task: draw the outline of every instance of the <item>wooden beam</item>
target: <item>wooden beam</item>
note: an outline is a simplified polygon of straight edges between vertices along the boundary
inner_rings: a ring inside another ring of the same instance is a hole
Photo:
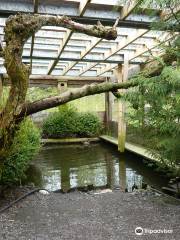
[[[175,37],[170,36],[170,37],[161,42],[158,41],[157,44],[153,44],[149,49],[145,44],[144,48],[140,49],[138,49],[134,55],[128,60],[131,61],[136,58],[139,57],[145,53],[146,53],[154,49],[155,48],[156,48],[165,43],[173,39]]]
[[[43,75],[31,75],[29,80],[30,86],[44,87],[45,86],[55,86],[57,87],[58,82],[67,82],[68,86],[73,87],[79,87],[88,84],[97,83],[101,83],[106,81],[106,78],[104,77],[88,77],[62,76]],[[5,85],[10,85],[10,82],[7,74],[3,74],[2,78]]]
[[[48,73],[46,74],[50,75],[57,64],[63,51],[65,47],[72,35],[73,31],[71,30],[67,30],[65,36],[62,41],[58,50],[58,54],[56,59],[54,61],[50,62],[50,64],[48,68]]]
[[[113,93],[110,92],[106,92],[105,95],[105,121],[106,131],[109,132],[109,123],[112,119],[112,98],[111,94]],[[111,78],[107,78],[107,80],[105,81],[110,82],[111,80]]]
[[[80,61],[96,46],[102,39],[98,39],[97,38],[93,39],[89,45],[87,45],[84,51],[82,51],[80,56],[79,61],[73,62],[67,67],[65,69],[61,75],[64,75],[70,70]]]
[[[126,170],[126,159],[125,155],[121,155],[119,161],[119,182],[120,190],[122,191],[126,191],[127,187],[127,183]]]
[[[133,64],[132,60],[148,52],[161,45],[162,44],[163,44],[169,41],[175,37],[173,35],[173,37],[171,36],[170,38],[166,39],[165,40],[161,42],[157,41],[157,39],[155,39],[155,41],[151,46],[149,49],[146,45],[147,44],[143,44],[142,47],[138,48],[134,55],[133,56],[129,58],[129,63]],[[112,66],[112,64],[107,64],[106,67],[103,68],[97,72],[97,76],[99,76],[114,69],[115,67],[116,69],[116,66]]]
[[[172,11],[170,8],[161,10],[160,13],[160,19],[163,20],[167,20],[171,18],[173,15],[174,14],[172,13],[177,14],[180,10],[180,6],[177,2],[177,5],[173,7]],[[173,13],[171,12],[173,11]]]
[[[131,1],[123,6],[121,12],[121,14],[120,19],[125,20],[133,11],[139,3],[141,1],[134,0],[132,1]]]
[[[105,53],[104,56],[104,60],[103,58],[104,62],[106,60],[118,52],[123,49],[130,44],[136,40],[140,37],[141,37],[148,32],[148,30],[144,30],[141,29],[137,30],[137,33],[133,35],[129,35],[126,40],[122,43],[123,42],[119,42],[118,45],[112,48],[111,49],[110,51]],[[98,64],[99,63],[92,63],[88,64],[86,68],[81,71],[79,75],[81,75],[88,71],[92,68]]]
[[[98,70],[96,76],[99,76],[105,73],[105,72],[109,72],[111,70],[116,67],[116,65],[112,66],[111,64],[106,64],[106,67],[104,67]]]
[[[48,73],[46,74],[50,75],[55,67],[59,61],[59,59],[63,51],[67,44],[73,33],[73,31],[71,30],[67,30],[66,35],[63,40],[59,47],[57,59],[52,62],[50,62],[50,64],[48,68]],[[80,1],[79,9],[79,13],[80,17],[83,15],[86,9],[87,5],[90,1],[91,0],[84,0]],[[75,65],[73,62],[72,65],[74,64]]]
[[[123,49],[130,44],[139,38],[143,36],[147,33],[149,32],[149,30],[139,29],[138,28],[137,34],[133,35],[129,35],[126,40],[125,43],[119,43],[117,47],[113,47],[110,51],[110,52],[105,54],[104,59],[104,60],[110,57],[115,54],[119,51]],[[87,64],[87,67],[82,70],[79,75],[81,76],[81,75],[85,73],[98,64],[99,63],[91,63]],[[106,70],[106,67],[101,70],[102,74],[105,73],[105,72],[109,71],[115,67],[110,68],[112,67],[108,66]],[[98,74],[98,76],[101,75],[100,71]],[[131,8],[132,11],[132,6],[131,6],[129,10],[129,12]],[[168,16],[167,20],[169,18]],[[143,52],[140,53],[143,54]],[[149,51],[148,49],[147,51]],[[132,60],[131,58],[130,60]]]
[[[90,0],[81,0],[79,6],[79,15],[80,17],[83,16],[84,13],[86,9],[88,3],[90,3]]]
[[[118,105],[119,114],[118,119],[118,149],[120,152],[124,152],[125,151],[125,147],[126,131],[125,113],[125,109],[126,109],[125,103],[123,100],[119,100]],[[118,83],[122,83],[127,81],[128,77],[128,59],[129,58],[125,57],[124,64],[123,66],[119,64],[116,70],[115,69],[115,74],[117,78],[118,82]],[[124,92],[126,90],[121,90],[120,93]]]

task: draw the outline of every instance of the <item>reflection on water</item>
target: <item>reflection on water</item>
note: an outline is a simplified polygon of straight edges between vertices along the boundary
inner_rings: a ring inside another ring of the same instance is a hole
[[[33,168],[29,169],[29,174],[28,181],[33,183],[37,186],[53,191],[59,189],[67,190],[71,188],[92,185],[98,187],[102,186],[111,188],[118,187],[123,190],[127,188],[130,192],[135,183],[140,189],[142,186],[142,181],[157,188],[165,185],[166,179],[144,166],[141,159],[132,154],[119,154],[115,148],[106,144],[94,144],[87,147],[80,145],[59,145],[45,146],[33,162]]]

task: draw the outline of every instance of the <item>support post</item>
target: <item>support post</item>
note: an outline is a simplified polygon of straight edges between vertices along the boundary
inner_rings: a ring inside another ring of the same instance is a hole
[[[120,189],[123,191],[125,191],[127,187],[126,182],[126,167],[125,160],[123,155],[121,155],[121,157],[119,161],[119,181]]]
[[[105,95],[105,122],[106,130],[108,133],[110,129],[109,128],[109,123],[112,119],[112,101],[110,93],[111,94],[110,92],[106,92]],[[106,81],[109,82],[110,82],[110,78],[107,78]]]
[[[107,186],[108,188],[113,189],[114,187],[115,182],[115,178],[114,174],[115,176],[114,167],[114,162],[112,158],[112,155],[108,153],[105,154],[106,166],[106,170],[107,182]]]
[[[125,147],[126,131],[125,113],[125,101],[124,103],[121,99],[118,104],[118,110],[119,114],[118,119],[118,149],[120,152],[124,152],[125,151]],[[126,57],[125,57],[124,61],[124,65],[118,64],[118,66],[116,70],[115,71],[115,76],[117,77],[117,81],[120,83],[125,82],[128,78],[128,61]],[[125,91],[126,90],[120,90],[121,93]]]
[[[65,81],[66,80],[61,81],[63,80],[59,80],[58,83],[58,90],[59,94],[63,93],[63,92],[67,91],[67,80]]]

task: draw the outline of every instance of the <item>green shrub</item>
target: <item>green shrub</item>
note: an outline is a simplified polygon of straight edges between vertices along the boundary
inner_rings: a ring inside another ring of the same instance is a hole
[[[46,137],[58,138],[71,137],[88,137],[95,136],[99,135],[101,130],[102,130],[102,124],[98,117],[90,113],[80,113],[76,111],[76,109],[68,105],[63,106],[59,107],[59,111],[49,115],[49,116],[45,121],[43,124],[43,136]]]
[[[40,147],[40,134],[39,130],[33,123],[30,119],[25,119],[21,124],[20,128],[16,133],[16,135],[14,139],[13,144],[10,149],[9,155],[7,159],[5,161],[2,171],[1,179],[1,183],[6,184],[10,184],[19,182],[19,181],[25,177],[25,172],[27,169],[29,165],[29,163],[38,151]]]
[[[79,135],[84,136],[90,136],[99,135],[99,134],[102,129],[102,125],[98,117],[95,115],[91,113],[79,113],[78,123],[79,125]]]

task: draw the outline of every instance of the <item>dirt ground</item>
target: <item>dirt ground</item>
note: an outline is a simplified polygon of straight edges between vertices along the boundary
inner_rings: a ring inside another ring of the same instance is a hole
[[[94,194],[94,192],[88,193],[73,192],[68,194],[54,193],[47,195],[36,193],[16,204],[11,208],[0,215],[0,240],[60,240],[58,239],[67,240],[130,240],[139,239],[178,240],[180,235],[180,230],[179,226],[180,218],[180,212],[179,203],[161,195],[149,192],[141,192],[125,193],[118,191],[114,191],[109,193]],[[134,230],[138,227],[143,228],[144,233],[141,235],[136,235]],[[147,233],[148,230],[169,231],[168,233]]]

